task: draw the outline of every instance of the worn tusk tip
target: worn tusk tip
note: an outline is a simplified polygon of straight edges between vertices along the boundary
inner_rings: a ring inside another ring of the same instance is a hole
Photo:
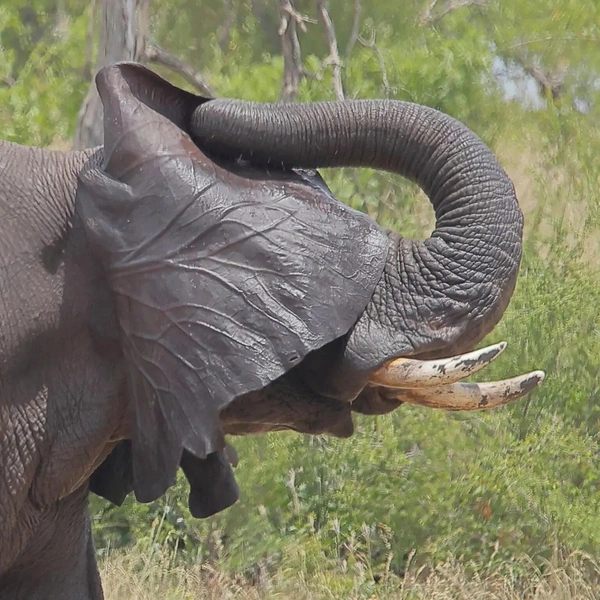
[[[526,395],[532,391],[544,380],[545,376],[545,371],[537,370],[521,376],[514,379],[519,380],[519,386],[520,390],[518,394],[519,397]]]
[[[538,371],[535,371],[530,374],[532,382],[534,387],[540,384],[545,378],[545,372],[541,370],[536,370]]]
[[[489,363],[502,353],[506,349],[507,345],[507,341],[502,341],[500,342],[474,352],[479,352],[481,360]]]
[[[443,359],[429,360],[410,359],[401,357],[392,360],[374,373],[369,381],[374,384],[397,389],[430,387],[457,382],[479,371],[496,359],[507,347],[507,341],[501,342],[463,354]]]
[[[398,399],[404,402],[449,410],[473,410],[490,409],[501,406],[525,396],[537,387],[544,380],[545,373],[539,370],[505,380],[492,382],[470,383],[454,383],[419,389],[405,389],[399,394]]]

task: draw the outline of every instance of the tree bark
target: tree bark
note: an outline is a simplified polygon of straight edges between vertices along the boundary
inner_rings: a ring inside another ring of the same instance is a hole
[[[295,0],[278,0],[278,5],[280,21],[278,33],[281,40],[281,49],[284,60],[284,66],[282,84],[279,100],[282,102],[291,102],[295,99],[303,72],[302,70],[301,49],[298,38],[297,29],[306,30],[305,22],[311,22],[311,20],[303,16],[295,10]]]
[[[324,61],[332,66],[332,77],[334,93],[337,100],[344,100],[344,91],[341,74],[342,70],[334,24],[329,13],[327,0],[317,0],[317,10],[321,18],[325,31],[329,51],[329,55]]]
[[[150,0],[101,0],[99,40],[95,72],[106,66],[121,61],[134,61],[143,62],[145,55],[145,47],[148,28]],[[82,149],[96,146],[103,143],[102,105],[96,89],[95,82],[91,82],[90,88],[80,110],[78,117],[77,129],[73,141],[73,149]]]

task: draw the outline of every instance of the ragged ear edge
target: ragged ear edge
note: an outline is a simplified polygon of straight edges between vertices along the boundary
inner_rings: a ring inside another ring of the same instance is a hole
[[[196,149],[184,128],[194,109],[204,100],[173,86],[141,65],[125,63],[105,68],[97,75],[96,82],[104,110],[104,155],[103,168],[89,170],[80,176],[79,205],[89,242],[108,273],[118,272],[120,259],[124,256],[117,248],[130,250],[140,242],[137,233],[144,223],[152,230],[161,226],[160,217],[141,219],[138,227],[126,232],[131,212],[142,205],[140,198],[147,198],[139,188],[145,186],[149,173],[158,171],[150,162],[168,160]],[[137,499],[142,502],[153,501],[175,483],[175,474],[185,448],[194,454],[194,460],[204,460],[208,454],[222,450],[225,445],[216,410],[208,405],[203,411],[199,406],[196,416],[200,421],[193,424],[194,407],[186,413],[167,406],[156,407],[157,386],[164,397],[173,400],[171,392],[160,383],[135,369],[129,375],[129,388],[135,425],[130,449],[119,448],[96,473],[90,482],[91,489],[117,503],[122,502],[132,483]],[[171,180],[163,173],[157,176],[164,186],[155,199],[159,206],[172,204],[192,192],[182,180],[175,163],[171,165]],[[208,492],[207,506],[218,507],[224,502],[233,502],[234,485],[224,475],[221,487]],[[149,356],[141,356],[125,342],[129,339],[126,334],[122,339],[127,364],[133,365],[145,358],[154,369],[152,373],[160,378],[165,375]],[[117,310],[121,327],[131,319],[128,298],[117,293]],[[150,311],[149,322],[157,315],[142,302],[142,310]],[[123,459],[121,450],[132,454],[129,461]],[[128,472],[123,465],[132,461],[132,473]],[[222,499],[224,488],[229,488],[226,494],[228,501]],[[183,397],[179,389],[175,399]],[[117,482],[110,478],[111,473],[116,476]],[[169,188],[174,184],[178,191]]]
[[[190,493],[188,499],[188,506],[193,518],[206,518],[222,511],[236,503],[239,498],[239,489],[234,477],[228,455],[226,450],[207,455],[206,459],[199,459],[192,454],[184,450],[180,465],[190,486]]]
[[[238,460],[236,450],[228,443],[223,451],[208,455],[206,459],[200,459],[186,451],[183,452],[180,465],[188,481],[190,489],[188,505],[192,515],[196,518],[205,518],[222,511],[234,504],[239,498],[239,489],[230,467],[237,467]],[[90,491],[116,505],[121,506],[129,494],[134,491],[133,460],[131,441],[126,439],[119,442],[90,477],[89,486]]]
[[[101,99],[104,106],[105,155],[109,157],[119,138],[110,134],[114,124],[111,120],[111,111],[105,109],[119,97],[130,95],[149,108],[168,119],[175,125],[187,133],[191,132],[191,118],[196,108],[211,98],[199,96],[179,88],[170,83],[143,65],[133,62],[121,62],[103,68],[96,74],[95,81]]]
[[[122,440],[116,445],[105,459],[92,474],[90,478],[89,487],[90,491],[95,494],[104,498],[117,506],[121,506],[127,497],[134,489],[133,472],[132,449],[130,440]]]

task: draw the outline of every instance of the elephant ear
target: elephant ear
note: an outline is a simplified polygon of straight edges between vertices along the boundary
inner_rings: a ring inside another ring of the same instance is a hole
[[[114,296],[131,402],[133,479],[136,497],[141,501],[155,500],[173,483],[184,450],[202,459],[225,448],[218,412],[239,396],[267,385],[299,363],[310,352],[347,333],[363,311],[383,271],[388,245],[387,235],[370,219],[338,202],[318,185],[310,185],[294,172],[271,174],[232,162],[216,164],[201,151],[169,115],[162,114],[158,96],[166,90],[129,65],[103,68],[96,81],[104,107],[104,164],[99,168],[92,163],[80,174],[77,207],[89,244],[101,263]],[[198,511],[213,510],[206,502]]]

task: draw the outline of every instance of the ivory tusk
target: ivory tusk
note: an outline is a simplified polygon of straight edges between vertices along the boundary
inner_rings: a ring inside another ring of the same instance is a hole
[[[535,371],[530,373],[501,381],[480,383],[471,382],[467,383],[462,382],[423,389],[407,389],[398,394],[397,399],[403,402],[448,410],[462,411],[488,409],[504,405],[525,395],[531,391],[544,379],[545,375],[543,371]]]
[[[454,383],[477,372],[486,366],[500,354],[506,347],[506,341],[454,357],[425,361],[406,358],[400,358],[393,360],[375,372],[370,379],[370,384],[393,388],[412,388],[431,387]]]

